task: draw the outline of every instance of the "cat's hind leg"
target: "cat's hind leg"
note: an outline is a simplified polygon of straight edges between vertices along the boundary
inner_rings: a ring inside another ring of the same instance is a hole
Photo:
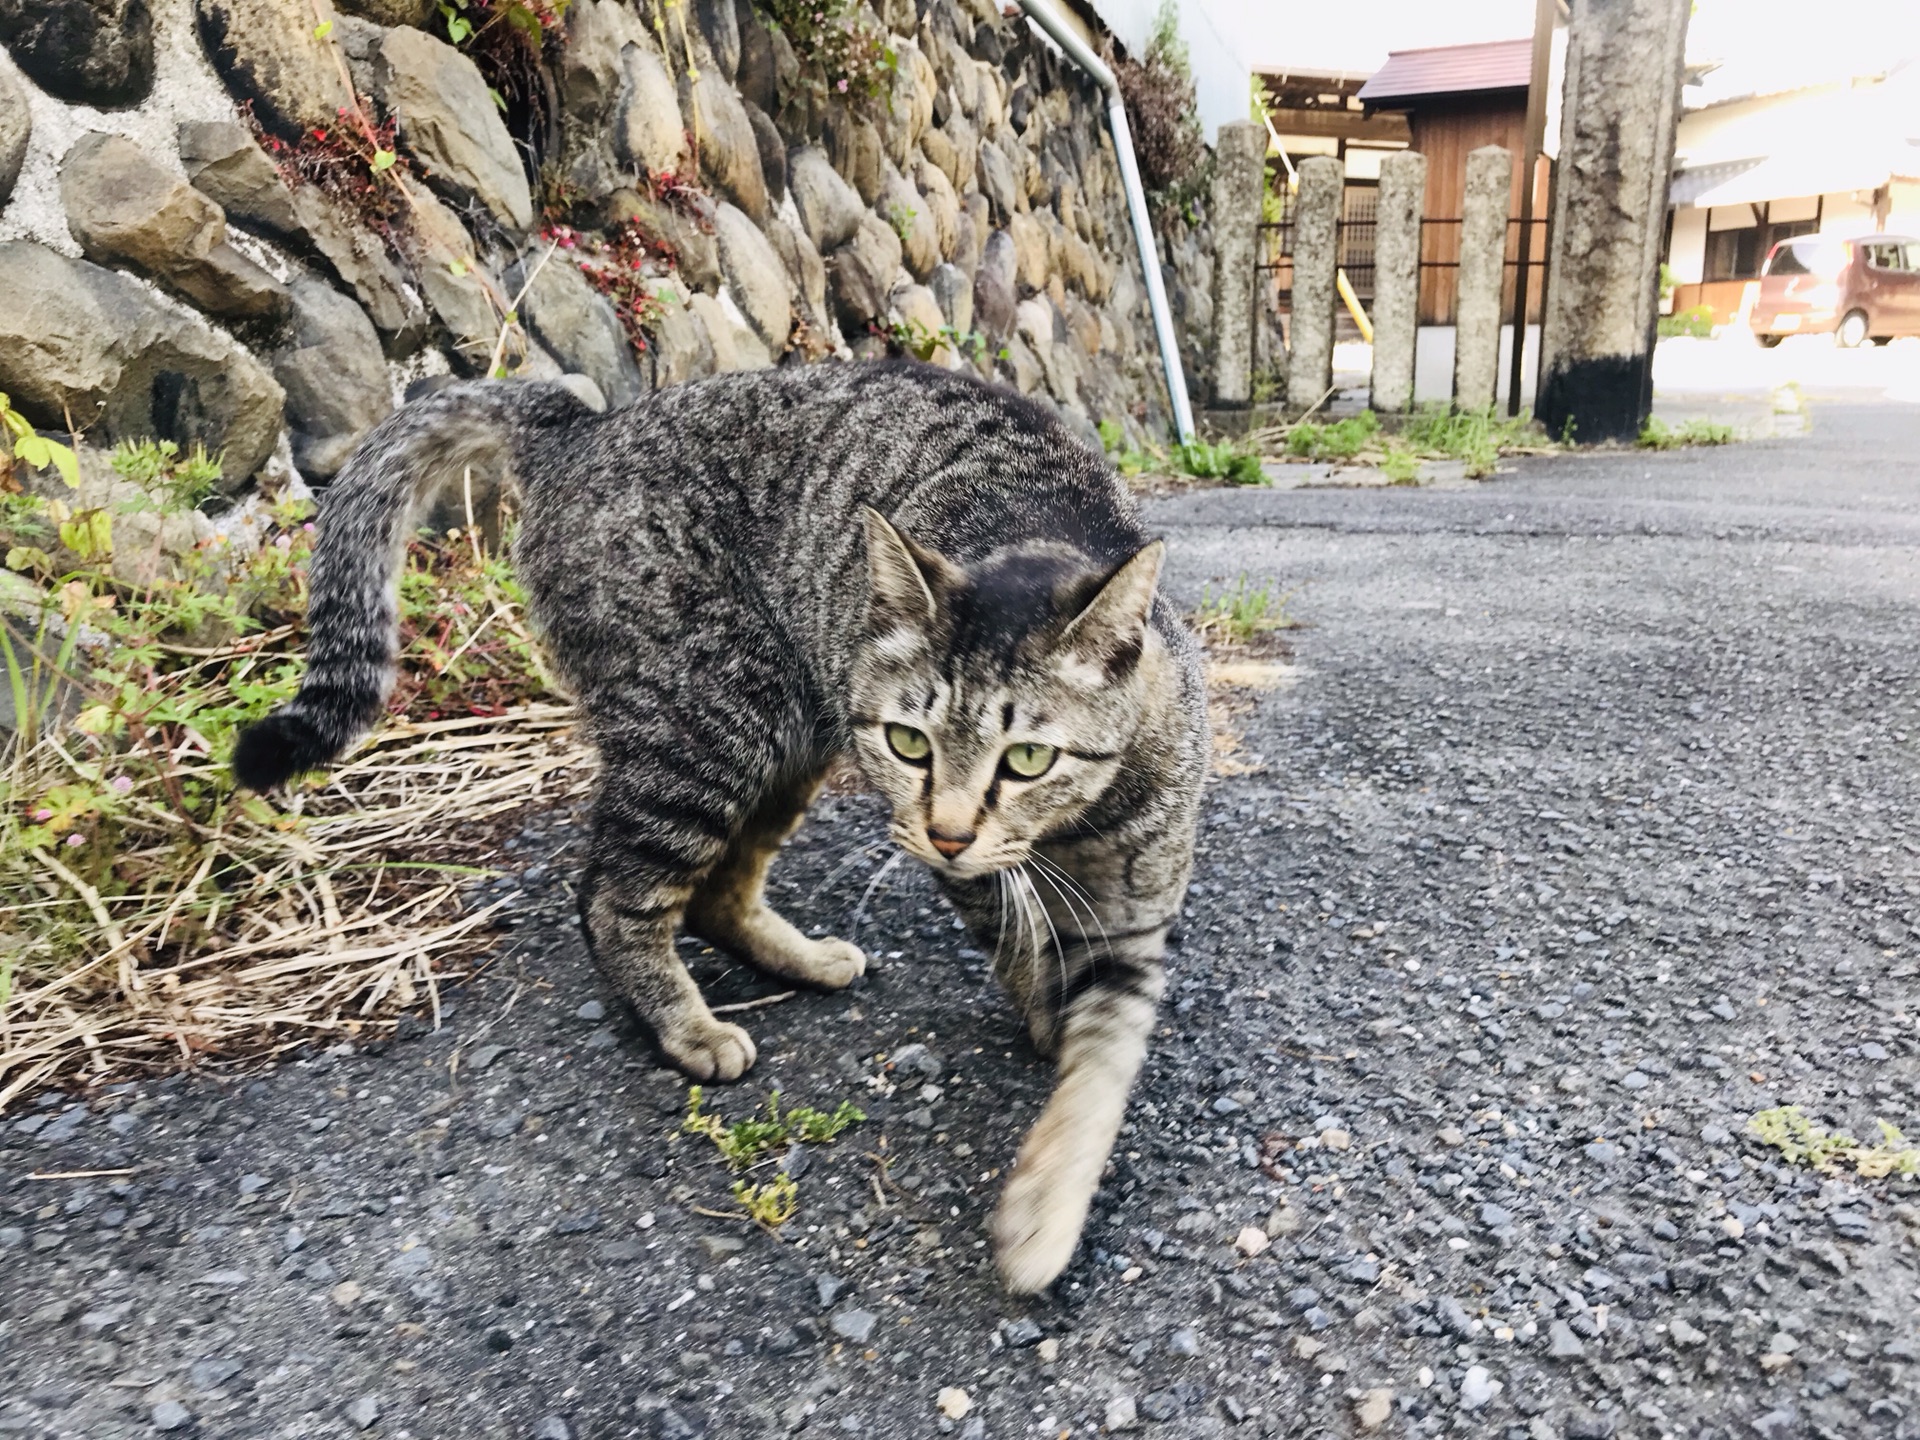
[[[768,974],[822,989],[841,989],[863,973],[868,959],[859,948],[841,939],[808,937],[766,904],[764,890],[768,870],[781,845],[798,827],[820,782],[816,776],[776,785],[762,799],[735,834],[724,857],[701,879],[686,908],[688,930],[729,950]]]
[[[755,1044],[744,1029],[715,1018],[675,949],[676,930],[700,879],[723,859],[739,805],[681,771],[629,759],[603,749],[604,770],[595,802],[591,850],[581,889],[581,917],[594,960],[654,1033],[661,1050],[675,1066],[697,1081],[731,1081],[743,1075],[756,1061]]]

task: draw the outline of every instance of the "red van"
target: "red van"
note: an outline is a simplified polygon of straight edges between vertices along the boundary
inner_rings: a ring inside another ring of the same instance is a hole
[[[1874,235],[1843,241],[1813,235],[1776,242],[1766,260],[1749,324],[1761,344],[1770,347],[1794,333],[1832,333],[1841,346],[1853,348],[1868,340],[1881,345],[1894,338],[1920,334],[1920,240],[1894,235]]]

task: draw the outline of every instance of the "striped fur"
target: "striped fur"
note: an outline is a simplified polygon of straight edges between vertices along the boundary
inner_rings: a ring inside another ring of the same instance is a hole
[[[928,366],[849,365],[738,374],[659,393],[626,410],[595,416],[555,386],[454,385],[379,426],[328,495],[315,565],[310,668],[298,698],[243,739],[235,770],[256,788],[334,757],[377,713],[392,678],[394,572],[409,524],[435,486],[469,465],[508,471],[522,495],[515,561],[550,659],[573,689],[603,760],[581,908],[592,952],[682,1070],[699,1079],[737,1079],[756,1059],[751,1037],[712,1015],[673,948],[682,925],[787,980],[836,989],[862,973],[866,958],[850,943],[805,937],[762,902],[766,868],[835,757],[851,752],[893,809],[893,840],[928,865],[986,949],[1041,1051],[1058,1058],[1059,1085],[1024,1144],[994,1225],[999,1266],[1010,1289],[1040,1290],[1069,1262],[1142,1060],[1162,985],[1161,952],[1187,883],[1207,746],[1203,688],[1193,642],[1156,589],[1160,558],[1113,473],[1045,411],[1015,394]],[[1026,743],[1054,746],[1058,759],[1037,779],[1014,775],[1005,752]],[[930,753],[904,761],[886,741],[889,723],[922,731]]]

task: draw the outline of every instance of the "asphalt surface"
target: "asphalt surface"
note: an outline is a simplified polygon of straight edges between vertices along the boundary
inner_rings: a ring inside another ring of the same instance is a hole
[[[76,1106],[59,1097],[0,1120],[0,1435],[296,1437],[1085,1436],[1133,1427],[1150,1436],[1920,1437],[1920,1182],[1829,1177],[1786,1163],[1743,1133],[1750,1114],[1783,1103],[1858,1135],[1880,1117],[1920,1134],[1920,867],[1915,635],[1920,593],[1920,410],[1816,406],[1811,436],[1723,450],[1534,460],[1472,491],[1205,492],[1154,504],[1182,597],[1243,573],[1292,590],[1291,683],[1225,698],[1241,741],[1213,791],[1160,1035],[1080,1257],[1051,1297],[1016,1304],[995,1291],[983,1230],[1004,1165],[1049,1079],[929,884],[904,865],[881,877],[877,802],[855,794],[824,801],[775,874],[790,914],[866,944],[877,962],[857,989],[747,1011],[761,1063],[707,1107],[738,1119],[776,1085],[788,1104],[857,1101],[870,1118],[794,1163],[800,1212],[777,1236],[696,1211],[732,1209],[725,1164],[706,1138],[679,1134],[685,1086],[657,1066],[584,959],[566,888],[578,830],[545,816],[514,842],[509,956],[447,999],[445,1026],[237,1076],[179,1076]],[[716,1002],[773,993],[750,973],[694,956]],[[32,1181],[30,1173],[126,1169],[132,1174]],[[1272,1238],[1254,1257],[1232,1247],[1247,1226]],[[966,1391],[964,1418],[938,1408],[946,1388]]]

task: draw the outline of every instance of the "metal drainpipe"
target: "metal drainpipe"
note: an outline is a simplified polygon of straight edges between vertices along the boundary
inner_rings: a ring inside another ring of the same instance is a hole
[[[1108,119],[1128,203],[1130,217],[1141,258],[1150,307],[1178,435],[1182,442],[1191,442],[1196,434],[1180,355],[1120,87],[1116,76],[1072,29],[1066,26],[1043,0],[1015,0],[1025,14],[1062,48],[1067,56],[1105,90],[1108,98]]]

